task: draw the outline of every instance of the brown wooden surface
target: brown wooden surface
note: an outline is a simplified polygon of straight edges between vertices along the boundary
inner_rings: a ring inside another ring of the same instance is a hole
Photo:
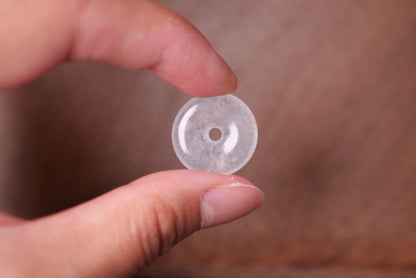
[[[178,246],[145,274],[149,277],[166,277],[173,269],[178,277],[209,277],[239,273],[253,273],[257,277],[277,277],[411,277],[416,266],[416,1],[369,1],[310,1],[306,0],[284,1],[219,1],[170,0],[160,2],[181,13],[202,31],[236,71],[240,81],[237,94],[253,109],[259,125],[259,144],[253,159],[239,174],[246,176],[265,191],[267,202],[259,211],[246,218],[225,226],[197,233]],[[156,171],[181,167],[174,154],[170,142],[170,129],[175,114],[188,98],[147,72],[130,72],[104,65],[83,63],[64,65],[31,84],[0,96],[0,209],[26,217],[35,217],[56,211],[86,200],[140,176]],[[342,267],[334,272],[319,272],[326,267]],[[400,276],[392,268],[405,269]],[[350,269],[360,269],[357,276]],[[297,269],[312,266],[305,272]]]

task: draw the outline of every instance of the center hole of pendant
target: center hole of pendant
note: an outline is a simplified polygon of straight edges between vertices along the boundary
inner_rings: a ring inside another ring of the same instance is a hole
[[[209,138],[213,141],[217,141],[221,138],[222,134],[221,130],[217,128],[212,128],[209,132]]]

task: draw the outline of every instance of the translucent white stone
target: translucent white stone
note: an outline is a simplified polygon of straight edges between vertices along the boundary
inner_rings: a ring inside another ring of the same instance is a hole
[[[179,159],[186,168],[190,169],[214,172],[224,174],[231,174],[241,169],[251,159],[256,147],[258,134],[257,125],[253,114],[246,104],[241,100],[233,95],[227,95],[223,96],[202,98],[193,98],[186,103],[180,110],[175,119],[172,130],[172,141],[175,152]]]

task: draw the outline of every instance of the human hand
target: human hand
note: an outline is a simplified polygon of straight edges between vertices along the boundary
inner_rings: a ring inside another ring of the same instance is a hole
[[[176,243],[195,231],[228,222],[246,214],[260,206],[263,200],[263,194],[247,180],[241,177],[186,170],[176,170],[152,174],[120,187],[98,198],[64,211],[34,220],[25,220],[0,213],[0,271],[3,277],[111,277],[124,276],[152,262]],[[157,75],[187,94],[194,96],[210,96],[234,92],[237,82],[234,74],[199,32],[180,16],[153,2],[145,0],[74,0],[70,1],[58,0],[0,0],[0,13],[2,20],[0,27],[0,90],[14,87],[29,81],[62,62],[88,60],[111,63],[129,69],[149,68]]]

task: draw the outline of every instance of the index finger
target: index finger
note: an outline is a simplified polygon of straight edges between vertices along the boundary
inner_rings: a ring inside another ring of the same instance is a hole
[[[194,96],[211,96],[230,93],[236,89],[237,80],[232,70],[213,48],[200,32],[181,16],[154,2],[145,0],[134,1],[126,0],[119,1],[113,0],[81,0],[67,1],[44,0],[40,1],[1,1],[0,10],[7,11],[0,32],[0,37],[5,38],[0,45],[0,89],[17,86],[35,78],[59,63],[69,60],[81,61],[87,60],[110,63],[128,69],[141,69],[148,68],[160,77],[187,94]]]

